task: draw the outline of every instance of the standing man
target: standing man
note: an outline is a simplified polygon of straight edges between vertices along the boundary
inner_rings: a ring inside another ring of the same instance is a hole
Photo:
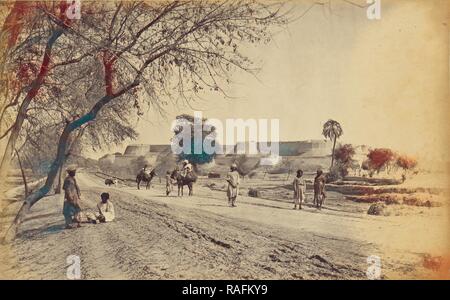
[[[172,191],[173,190],[172,186],[173,182],[172,181],[171,173],[172,172],[168,171],[167,170],[165,178],[166,180],[166,196],[170,196],[169,195]]]
[[[238,170],[237,172],[237,166],[234,162],[230,167],[230,172],[228,172],[227,177],[228,187],[227,192],[228,202],[231,207],[236,207],[235,202],[238,195],[238,190],[240,182]]]
[[[65,220],[66,229],[71,229],[76,227],[80,227],[80,218],[79,214],[81,209],[79,204],[80,200],[80,190],[78,185],[75,179],[76,170],[76,166],[69,166],[67,169],[68,176],[65,179],[63,185],[64,194],[64,198],[63,213]]]
[[[294,195],[294,210],[296,209],[298,204],[300,211],[302,208],[301,204],[304,200],[305,196],[305,187],[306,185],[304,179],[302,178],[303,174],[303,172],[300,168],[298,171],[297,169],[297,174],[293,181]]]
[[[314,205],[319,209],[321,209],[325,195],[325,177],[322,170],[318,169],[320,170],[317,170],[316,176],[314,180]]]

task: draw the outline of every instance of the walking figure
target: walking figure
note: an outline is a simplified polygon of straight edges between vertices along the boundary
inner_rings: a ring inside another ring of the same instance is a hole
[[[228,186],[227,191],[228,202],[231,207],[235,207],[236,205],[235,206],[236,199],[238,195],[238,191],[240,182],[239,178],[239,174],[237,170],[237,165],[233,163],[230,167],[230,172],[228,172],[227,177]]]
[[[324,200],[326,196],[325,193],[325,177],[322,170],[319,169],[314,180],[314,205],[319,209],[321,209]]]
[[[167,170],[165,178],[166,180],[166,196],[170,196],[169,195],[173,190],[173,180],[171,176],[172,174],[172,172],[168,171]]]

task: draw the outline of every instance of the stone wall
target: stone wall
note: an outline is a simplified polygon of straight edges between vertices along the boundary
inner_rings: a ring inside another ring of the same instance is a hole
[[[331,153],[332,145],[331,141],[325,140],[307,140],[303,141],[283,141],[279,142],[279,156],[298,156],[302,155],[311,156],[319,156],[328,155]],[[258,152],[261,152],[263,148],[260,143],[238,142],[235,147],[235,154],[240,148],[241,152],[243,149],[245,153],[249,153],[254,146],[250,144],[254,144]],[[268,143],[267,147],[270,147],[270,143]]]
[[[171,150],[170,145],[134,144],[127,146],[123,155],[113,154],[107,155],[98,160],[101,161],[108,161],[119,167],[127,167],[134,160],[141,156],[143,156],[149,165],[156,166],[158,156],[166,153],[171,156]],[[296,141],[280,142],[279,147],[279,155],[282,157],[317,158],[329,156],[331,155],[332,144],[331,141],[319,140],[308,140],[304,141]],[[217,165],[228,166],[238,158],[238,155],[227,154],[229,155],[216,155],[215,162]],[[240,143],[248,153],[249,143]],[[250,156],[260,157],[265,156],[261,154],[252,155]],[[256,144],[258,151],[260,148],[260,143]],[[235,145],[235,152],[239,144],[239,143]]]
[[[125,150],[124,155],[144,156],[145,155],[150,152],[150,145],[146,144],[131,144],[133,145],[128,145],[126,149]]]
[[[171,153],[171,145],[150,145],[150,149],[149,151],[153,153],[160,153],[166,151],[170,151]]]

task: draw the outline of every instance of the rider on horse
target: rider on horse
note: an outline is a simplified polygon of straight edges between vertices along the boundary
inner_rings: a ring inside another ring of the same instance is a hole
[[[182,165],[183,165],[182,172],[182,176],[185,177],[192,172],[193,169],[192,164],[190,164],[188,160],[184,159],[186,160],[183,160]]]
[[[188,160],[183,160],[182,163],[182,170],[180,171],[178,167],[172,172],[171,178],[176,179],[178,187],[178,196],[182,196],[183,194],[183,186],[187,185],[189,189],[189,196],[193,195],[193,183],[196,182],[197,178],[194,172],[193,171],[193,167],[189,162]]]
[[[151,171],[148,169],[148,165],[146,163],[144,166],[140,171],[140,173],[144,175],[145,173],[145,175],[149,175]]]
[[[150,185],[150,183],[153,178],[153,177],[157,175],[154,169],[149,169],[147,164],[145,164],[143,168],[139,170],[138,174],[136,177],[136,181],[138,185],[138,190],[139,188],[140,182],[143,181],[147,183],[146,188],[148,189]]]

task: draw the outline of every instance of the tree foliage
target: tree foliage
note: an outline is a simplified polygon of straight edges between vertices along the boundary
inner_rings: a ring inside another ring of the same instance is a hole
[[[416,168],[418,163],[416,159],[412,157],[405,155],[399,155],[396,160],[396,166],[404,170],[405,172],[410,171]]]
[[[170,104],[195,101],[204,89],[221,93],[226,96],[222,86],[228,83],[231,72],[238,69],[253,73],[257,71],[252,62],[241,50],[246,43],[264,43],[271,39],[271,25],[284,26],[289,21],[282,9],[283,5],[275,2],[194,0],[196,1],[172,1],[118,2],[100,1],[83,4],[83,17],[79,20],[68,20],[65,15],[64,1],[43,1],[33,6],[30,16],[39,15],[34,25],[27,28],[35,31],[42,40],[32,60],[40,63],[29,66],[26,60],[17,70],[32,81],[17,98],[22,99],[16,111],[16,121],[10,130],[8,149],[15,145],[23,124],[33,117],[37,120],[54,119],[59,122],[62,118],[68,119],[55,137],[55,154],[44,185],[28,196],[15,221],[17,225],[27,210],[49,192],[58,171],[66,159],[72,136],[86,127],[84,136],[89,137],[94,147],[132,135],[130,116],[141,116],[145,108],[161,112]],[[19,34],[15,46],[28,45],[33,48],[34,41],[27,30],[22,30]],[[114,118],[124,126],[123,130],[118,131],[107,124]],[[46,108],[32,117],[29,108],[35,104]],[[37,75],[34,66],[40,65]]]
[[[194,125],[195,119],[193,116],[187,114],[183,114],[176,117],[177,122],[173,130],[176,135],[180,134],[183,130],[189,130],[191,144],[190,142],[188,154],[184,151],[177,156],[179,161],[186,159],[191,163],[195,165],[199,165],[211,162],[215,158],[216,153],[207,153],[204,148],[204,144],[205,140],[210,140],[208,141],[213,147],[215,143],[215,128],[213,127],[204,126],[208,119],[204,118],[197,121],[201,127],[200,131],[201,135],[201,139],[196,139],[194,133],[196,129]],[[195,153],[196,148],[201,148],[201,153]],[[179,143],[179,147],[184,147],[182,139]]]
[[[354,147],[350,144],[344,144],[336,149],[334,155],[336,161],[337,169],[337,170],[341,177],[347,176],[348,174],[348,169],[351,168],[354,162],[353,157],[355,155],[355,151]]]
[[[383,168],[387,170],[391,165],[394,161],[396,156],[394,152],[390,149],[386,148],[377,148],[369,151],[367,155],[368,161],[368,169],[376,171],[378,174]]]
[[[331,119],[324,123],[323,128],[322,135],[326,138],[330,139],[333,143],[332,154],[332,159],[330,169],[333,167],[335,156],[335,151],[336,143],[337,139],[341,137],[343,134],[343,130],[339,122]]]

